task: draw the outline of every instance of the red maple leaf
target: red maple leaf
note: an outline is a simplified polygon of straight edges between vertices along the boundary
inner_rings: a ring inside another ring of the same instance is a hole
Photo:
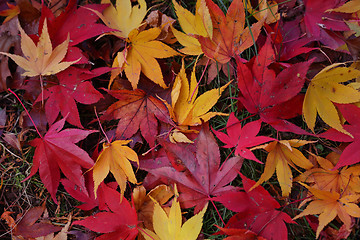
[[[354,138],[352,138],[345,134],[339,132],[335,130],[324,133],[319,135],[319,136],[334,140],[334,141],[351,142],[343,151],[340,156],[339,160],[334,169],[338,169],[341,167],[358,163],[360,162],[360,125],[359,121],[360,117],[360,108],[355,105],[351,104],[336,104],[336,106],[350,125],[344,125],[344,129],[350,133],[351,133]]]
[[[271,40],[269,37],[265,44],[260,50],[258,55],[252,58],[249,63],[243,64],[237,57],[238,85],[240,91],[239,98],[241,102],[249,112],[259,114],[262,121],[270,124],[279,131],[291,131],[298,134],[309,134],[297,126],[285,120],[296,116],[302,113],[302,96],[298,95],[303,86],[307,71],[312,61],[309,61],[295,64],[285,69],[278,74],[274,70],[270,68],[270,65],[275,62],[275,57],[273,48],[271,44]]]
[[[244,158],[252,160],[261,163],[255,156],[248,148],[256,146],[264,143],[275,139],[269,137],[263,136],[255,136],[259,133],[261,125],[261,120],[251,122],[247,124],[243,127],[241,127],[241,122],[235,117],[234,113],[231,113],[228,120],[226,129],[228,134],[223,133],[219,131],[213,131],[220,141],[221,141],[227,145],[222,147],[229,148],[235,147],[235,155],[238,155]]]
[[[103,97],[102,94],[95,89],[90,81],[85,81],[87,80],[108,72],[111,68],[104,67],[95,69],[91,71],[72,67],[71,67],[57,74],[58,84],[52,86],[44,89],[44,93],[39,95],[35,102],[40,102],[44,99],[47,99],[45,106],[45,113],[50,126],[57,118],[60,112],[63,117],[67,116],[66,121],[78,127],[83,128],[80,119],[76,103],[76,101],[83,104],[92,104],[98,102]]]
[[[105,25],[96,23],[99,17],[88,9],[89,8],[102,12],[107,6],[97,4],[87,5],[77,8],[77,0],[70,0],[64,12],[63,12],[57,17],[55,17],[50,9],[43,4],[41,14],[41,18],[39,24],[39,34],[41,33],[43,25],[45,19],[47,19],[48,28],[50,37],[55,47],[67,39],[68,34],[70,34],[70,41],[67,55],[65,57],[64,61],[73,61],[82,58],[77,64],[88,63],[86,57],[82,53],[82,52],[76,45],[83,41],[109,31],[112,30]]]
[[[236,229],[247,229],[269,240],[274,239],[287,239],[288,235],[286,226],[284,222],[291,223],[295,223],[288,214],[281,211],[275,210],[281,206],[261,185],[251,191],[248,190],[255,184],[255,181],[251,180],[240,174],[243,181],[243,185],[245,192],[228,192],[224,193],[219,196],[211,199],[220,202],[227,208],[238,213],[231,218],[226,225],[225,228]]]
[[[96,238],[98,240],[122,239],[127,240],[135,239],[138,233],[137,224],[138,223],[137,214],[135,208],[124,198],[120,201],[121,197],[119,192],[109,187],[104,186],[102,189],[102,193],[98,195],[100,201],[104,202],[104,204],[99,206],[100,212],[83,220],[73,222],[73,224],[81,225],[93,231],[101,233],[106,233]]]
[[[175,144],[169,142],[161,141],[161,145],[165,148],[168,156],[167,158],[162,157],[160,165],[158,162],[159,159],[149,159],[140,163],[140,167],[155,176],[167,178],[170,183],[176,183],[181,193],[179,199],[185,208],[187,208],[195,206],[195,212],[199,212],[205,205],[208,201],[209,197],[218,195],[236,189],[232,186],[225,186],[229,183],[237,176],[237,172],[241,167],[243,160],[241,157],[234,157],[227,160],[220,166],[220,155],[219,148],[214,137],[209,130],[208,124],[205,124],[202,128],[196,141],[196,153],[193,146],[179,143]]]
[[[163,102],[149,95],[145,91],[138,89],[134,90],[118,90],[108,91],[110,95],[120,100],[109,107],[101,118],[101,120],[107,120],[120,119],[116,131],[116,136],[121,139],[126,139],[132,136],[140,129],[141,134],[150,145],[150,146],[154,146],[156,137],[159,133],[158,129],[159,125],[157,119],[168,124],[172,124],[172,121],[169,115],[168,111]]]
[[[45,136],[41,138],[36,138],[29,143],[31,146],[36,147],[33,159],[33,165],[29,176],[24,181],[31,178],[39,169],[40,177],[46,188],[49,192],[55,203],[57,203],[56,197],[56,193],[60,180],[60,170],[72,182],[78,186],[87,194],[86,188],[83,175],[82,168],[88,169],[93,166],[94,162],[84,150],[74,144],[85,138],[90,134],[97,131],[74,129],[67,129],[60,131],[63,127],[65,122],[65,117],[51,126]]]

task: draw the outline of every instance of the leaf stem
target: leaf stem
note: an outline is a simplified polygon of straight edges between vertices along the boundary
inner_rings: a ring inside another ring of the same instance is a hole
[[[208,197],[210,201],[213,205],[216,211],[222,222],[223,226],[227,226],[226,225],[217,208],[213,201],[212,199],[211,201],[211,198],[208,194]]]
[[[112,143],[111,142],[105,132],[101,124],[96,110],[96,106],[94,106],[94,111],[98,122],[100,127],[101,131],[104,135],[108,144]]]
[[[8,87],[8,91],[10,91],[17,99],[21,104],[29,117],[35,128],[37,132],[41,139],[44,137],[40,134],[40,133],[33,120],[31,116],[27,110],[24,105],[21,101],[20,99],[15,92],[14,92],[9,88]]]
[[[189,102],[191,102],[196,90],[197,90],[200,83],[205,73],[205,72],[210,60],[210,58],[208,58],[207,62],[200,78],[193,92],[192,93],[191,98],[190,96]]]

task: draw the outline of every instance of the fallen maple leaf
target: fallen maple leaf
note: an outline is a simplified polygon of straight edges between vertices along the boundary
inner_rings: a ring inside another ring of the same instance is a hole
[[[141,24],[147,12],[147,6],[145,0],[138,0],[136,4],[133,5],[131,0],[117,0],[115,8],[110,0],[102,0],[101,3],[104,4],[109,4],[109,6],[105,9],[103,13],[101,13],[97,10],[89,9],[97,14],[104,23],[110,28],[118,31],[112,31],[108,33],[116,36],[120,38],[128,38],[131,31],[139,27]]]
[[[250,191],[269,179],[273,174],[276,168],[277,178],[281,188],[282,192],[282,196],[288,197],[291,191],[293,178],[291,170],[289,165],[296,168],[295,164],[296,165],[306,169],[313,167],[313,164],[298,150],[293,147],[299,147],[312,142],[303,140],[294,139],[288,140],[274,141],[268,144],[263,145],[262,148],[269,152],[266,161],[264,171],[260,178],[256,183],[250,190]]]
[[[175,196],[168,214],[164,211],[158,202],[154,200],[155,206],[154,204],[153,222],[154,232],[147,229],[142,229],[140,231],[146,240],[166,240],[170,239],[177,240],[196,240],[201,230],[203,217],[207,209],[207,205],[198,213],[183,224],[182,223],[182,216],[181,211],[180,204],[177,199],[178,194],[175,186]]]
[[[352,104],[338,104],[336,105],[344,117],[351,125],[344,125],[344,129],[352,135],[354,138],[349,140],[349,138],[346,134],[340,141],[347,142],[351,142],[343,151],[338,162],[335,167],[336,170],[343,166],[355,164],[360,162],[359,147],[359,142],[360,138],[359,131],[360,126],[359,123],[360,112],[360,108]]]
[[[1,23],[4,24],[16,16],[20,13],[20,9],[19,6],[11,4],[10,5],[7,1],[6,3],[9,8],[10,9],[8,9],[1,11],[0,12],[0,16],[6,17],[4,21]]]
[[[18,214],[17,219],[18,223],[14,229],[13,234],[19,239],[32,239],[44,236],[46,236],[55,232],[61,230],[61,227],[55,226],[48,221],[44,220],[40,220],[40,222],[37,222],[41,217],[46,209],[45,204],[41,206],[31,208],[23,214]]]
[[[268,240],[287,239],[288,235],[287,228],[284,222],[291,223],[295,223],[290,217],[289,215],[284,212],[275,209],[282,207],[261,185],[252,190],[249,189],[256,183],[254,181],[245,177],[244,175],[240,174],[245,192],[226,192],[212,199],[213,200],[221,202],[225,207],[237,213],[230,218],[223,230],[226,234],[227,231],[235,232],[233,231],[241,231],[244,229],[252,231],[249,237],[252,237],[255,233]]]
[[[39,41],[36,45],[31,38],[27,35],[23,29],[19,25],[19,29],[21,33],[21,46],[23,53],[25,57],[20,56],[8,53],[0,52],[0,54],[3,54],[11,58],[18,65],[26,71],[23,75],[31,77],[38,76],[42,76],[55,74],[67,68],[71,65],[75,63],[79,60],[68,62],[61,62],[64,58],[67,52],[69,41],[69,36],[63,43],[59,45],[53,50],[52,45],[48,31],[47,25],[45,20],[41,35],[40,36]]]
[[[59,16],[55,17],[53,12],[44,4],[41,7],[41,16],[39,24],[39,31],[40,33],[46,18],[47,21],[50,38],[55,47],[59,45],[69,37],[69,47],[65,59],[67,61],[72,61],[80,59],[78,64],[85,64],[89,63],[87,58],[80,49],[76,45],[88,39],[112,30],[103,24],[96,23],[99,17],[88,9],[102,12],[106,6],[98,4],[90,4],[77,8],[78,4],[77,0],[69,0],[66,9]]]
[[[172,32],[179,42],[179,43],[185,47],[179,51],[188,55],[198,55],[202,53],[201,45],[197,39],[192,35],[197,35],[211,38],[213,33],[212,22],[208,8],[205,0],[197,0],[196,4],[195,15],[194,15],[186,9],[182,7],[174,0],[173,1],[174,8],[176,14],[178,18],[178,21],[184,33],[172,28]]]
[[[342,222],[346,225],[347,229],[350,229],[351,221],[351,217],[360,217],[360,208],[356,203],[360,196],[356,194],[348,195],[341,195],[336,192],[331,192],[325,191],[310,187],[304,184],[303,184],[314,196],[314,200],[307,206],[303,212],[293,218],[294,220],[303,216],[310,215],[319,214],[319,225],[316,232],[316,238],[318,238],[320,233],[326,225],[330,223],[337,215]]]
[[[322,190],[332,192],[336,192],[345,195],[351,194],[360,193],[360,165],[349,167],[345,167],[339,170],[335,170],[334,167],[337,163],[339,159],[340,155],[332,151],[325,159],[319,156],[313,155],[316,159],[320,166],[316,168],[312,168],[303,173],[296,178],[295,177],[295,181],[315,184],[312,187]]]
[[[224,238],[224,240],[267,240],[250,230],[246,229],[227,228],[224,228],[217,226],[219,230],[220,230],[224,233],[230,237]],[[218,232],[217,234],[219,234]]]
[[[245,64],[237,57],[237,75],[238,87],[240,91],[239,98],[241,102],[249,112],[259,114],[262,121],[270,124],[279,131],[290,131],[299,134],[307,134],[306,131],[291,123],[285,120],[286,119],[295,117],[301,114],[301,107],[302,99],[299,93],[303,86],[306,76],[307,71],[312,61],[309,61],[295,64],[285,69],[278,74],[274,70],[270,68],[270,65],[275,62],[275,54],[271,43],[271,39],[269,36],[264,45],[260,50],[258,55],[253,57],[250,62]]]
[[[24,181],[29,179],[31,177],[39,170],[40,178],[49,192],[55,203],[57,203],[56,197],[56,193],[60,180],[60,169],[68,179],[79,187],[87,194],[82,171],[82,168],[90,169],[93,165],[93,161],[85,151],[74,144],[88,136],[88,135],[98,131],[91,130],[67,129],[60,131],[63,127],[65,122],[65,117],[51,126],[45,136],[41,138],[36,138],[29,143],[31,146],[36,147],[33,159],[33,165],[30,173],[28,177],[24,179]]]
[[[138,157],[135,151],[130,148],[126,146],[132,140],[118,140],[113,142],[103,144],[103,149],[100,154],[93,168],[94,189],[95,197],[97,196],[97,189],[99,185],[105,178],[108,175],[109,171],[112,173],[120,187],[121,195],[121,199],[125,191],[126,187],[127,180],[132,183],[136,184],[137,182],[131,163],[129,161],[135,162],[139,165]]]
[[[178,53],[167,45],[159,41],[155,40],[161,32],[161,28],[153,28],[140,32],[136,29],[135,29],[129,33],[128,41],[130,44],[129,49],[124,50],[126,53],[126,61],[123,67],[125,73],[131,84],[134,90],[136,89],[140,76],[141,71],[152,81],[164,88],[168,88],[164,82],[162,73],[159,65],[155,58],[166,58],[174,56],[178,54]]]
[[[93,104],[97,102],[104,96],[94,88],[91,82],[86,80],[90,79],[110,71],[110,68],[104,67],[95,69],[91,71],[85,69],[81,69],[70,66],[67,70],[57,74],[58,82],[59,83],[44,89],[43,95],[39,95],[35,102],[38,102],[47,99],[45,106],[45,112],[47,120],[50,125],[54,123],[60,112],[63,117],[67,116],[66,121],[78,127],[83,128],[80,119],[76,101],[83,104]]]
[[[352,68],[342,67],[336,67],[341,64],[333,64],[321,70],[311,81],[308,87],[303,104],[303,113],[304,119],[310,129],[314,132],[315,123],[317,114],[317,112],[324,122],[335,129],[352,137],[352,134],[345,130],[341,124],[338,113],[333,103],[352,103],[360,101],[360,93],[352,87],[346,86],[340,83],[346,82],[360,76],[360,71]]]
[[[222,193],[236,189],[234,186],[225,186],[229,183],[237,176],[237,172],[241,167],[243,159],[237,156],[227,159],[220,167],[220,154],[218,146],[214,137],[208,129],[208,124],[204,124],[195,142],[196,146],[196,151],[195,146],[183,143],[179,143],[175,144],[163,141],[160,142],[167,153],[167,157],[161,157],[161,162],[159,163],[157,158],[140,161],[140,168],[158,177],[164,177],[163,181],[177,184],[181,193],[179,200],[185,208],[189,208],[195,206],[195,213],[199,212],[209,201],[209,197],[224,194]],[[144,182],[148,181],[145,178]]]
[[[186,126],[194,126],[202,124],[202,121],[206,122],[213,117],[219,115],[228,115],[220,112],[208,112],[216,103],[219,98],[224,90],[231,82],[229,82],[225,85],[220,88],[207,91],[198,97],[197,98],[198,90],[198,86],[195,73],[195,64],[191,75],[190,84],[186,76],[184,63],[183,61],[182,67],[175,80],[171,94],[171,98],[172,102],[171,106],[164,101],[168,108],[172,118],[179,126],[183,128]]]
[[[136,211],[134,207],[125,199],[120,201],[121,196],[119,192],[109,187],[105,187],[107,188],[103,188],[103,192],[99,197],[100,199],[98,200],[105,203],[99,206],[99,208],[101,211],[92,216],[87,217],[83,220],[73,222],[73,225],[80,225],[85,227],[95,232],[106,233],[96,238],[98,240],[118,239],[131,240],[135,239],[138,233],[137,223],[138,224]]]
[[[101,120],[107,120],[120,119],[116,131],[117,138],[126,139],[132,137],[139,129],[141,133],[150,146],[154,146],[156,137],[159,134],[158,129],[159,124],[157,119],[163,122],[171,124],[171,120],[165,105],[159,100],[147,94],[143,90],[138,89],[134,90],[118,90],[108,91],[110,95],[120,100],[110,106],[105,112],[101,118]]]
[[[245,21],[245,15],[244,6],[242,0],[234,0],[229,7],[225,16],[222,10],[211,0],[206,0],[207,5],[212,19],[213,31],[212,37],[196,36],[200,43],[203,51],[206,56],[220,63],[227,63],[231,58],[241,54],[246,49],[252,46],[259,36],[261,27],[262,27],[264,19],[261,21],[254,24],[250,27],[244,29]]]
[[[154,207],[156,201],[164,210],[166,207],[167,213],[170,208],[163,205],[168,202],[173,196],[174,194],[173,190],[169,186],[163,185],[158,185],[158,186],[150,190],[148,194],[146,194],[146,190],[143,186],[139,186],[133,189],[133,198],[134,206],[137,212],[139,222],[138,227],[145,228],[151,231],[154,231],[153,225],[153,221]],[[138,236],[139,239],[142,236]]]
[[[228,135],[219,131],[213,131],[220,141],[221,141],[227,145],[222,147],[229,148],[235,147],[235,155],[238,155],[244,158],[252,160],[261,163],[252,152],[248,148],[256,146],[264,143],[275,139],[269,137],[263,136],[255,136],[259,133],[261,125],[261,121],[255,121],[248,123],[242,128],[241,126],[241,122],[236,118],[234,113],[231,113],[228,120],[226,128]]]
[[[263,20],[261,19],[267,19],[264,21],[268,24],[269,24],[277,22],[280,18],[280,14],[278,11],[278,3],[272,0],[258,0],[254,6],[256,6],[256,10],[252,7],[251,0],[247,0],[247,2],[244,2],[245,9],[249,12],[250,15],[254,17],[259,21]]]

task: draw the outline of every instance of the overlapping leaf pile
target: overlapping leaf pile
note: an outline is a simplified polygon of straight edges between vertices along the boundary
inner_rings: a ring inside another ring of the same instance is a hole
[[[186,6],[175,0],[149,7],[145,0],[105,0],[91,4],[70,0],[65,8],[52,8],[48,5],[21,0],[14,4],[1,5],[0,15],[6,17],[0,28],[0,92],[8,98],[6,91],[17,92],[30,110],[32,125],[25,114],[21,115],[21,127],[4,128],[8,123],[7,112],[20,110],[1,103],[0,120],[0,133],[5,151],[0,161],[11,161],[8,148],[16,147],[17,138],[9,132],[17,128],[32,141],[22,141],[23,148],[34,148],[30,173],[22,180],[29,181],[38,172],[41,181],[55,204],[63,204],[64,198],[59,189],[83,204],[76,206],[81,217],[72,223],[93,232],[95,239],[196,239],[200,238],[243,239],[293,239],[297,233],[287,233],[297,218],[302,225],[306,222],[316,231],[315,238],[339,239],[354,235],[355,219],[360,217],[360,147],[360,84],[360,68],[358,63],[360,38],[360,9],[358,0],[300,0],[241,0],[225,1],[199,0]],[[1,216],[8,224],[16,239],[50,238],[66,240],[69,225],[62,230],[48,222],[36,222],[45,209],[38,207],[30,210],[21,220],[15,221],[7,208]],[[211,232],[202,227],[204,222],[211,226],[214,213],[224,224]],[[232,215],[223,220],[218,208],[230,210]],[[193,207],[193,216],[181,215]],[[36,225],[40,230],[32,234],[31,227]],[[39,137],[30,132],[28,128],[35,128]]]

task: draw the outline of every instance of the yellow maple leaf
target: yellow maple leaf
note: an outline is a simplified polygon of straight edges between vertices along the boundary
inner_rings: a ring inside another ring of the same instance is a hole
[[[104,4],[111,4],[101,13],[93,9],[89,9],[98,15],[103,22],[110,28],[117,30],[105,34],[111,34],[116,36],[120,38],[127,38],[132,30],[138,28],[141,24],[147,12],[147,6],[145,0],[137,0],[138,4],[132,6],[132,0],[116,0],[116,6],[113,5],[110,0],[102,0],[101,3]]]
[[[25,57],[20,56],[8,53],[0,52],[0,54],[3,54],[9,57],[18,65],[26,71],[22,75],[31,77],[38,76],[42,76],[55,74],[67,68],[71,65],[79,61],[80,59],[75,61],[67,62],[61,62],[64,58],[67,52],[69,41],[70,40],[69,33],[67,39],[53,50],[52,45],[48,31],[46,18],[45,19],[41,35],[39,41],[36,45],[32,40],[19,25],[19,29],[21,34],[21,48],[23,53]]]
[[[355,194],[351,195],[341,195],[336,192],[331,192],[325,191],[310,187],[304,184],[302,184],[313,194],[315,199],[307,206],[303,212],[293,218],[294,220],[303,216],[310,215],[319,214],[319,224],[316,233],[316,238],[318,238],[320,233],[326,225],[338,216],[345,225],[347,229],[350,229],[351,223],[351,217],[360,217],[360,210],[359,206],[355,203],[360,197],[360,195]]]
[[[195,74],[195,64],[191,75],[190,86],[185,72],[184,61],[182,67],[180,71],[175,80],[171,94],[172,105],[167,104],[169,103],[164,102],[167,106],[169,110],[170,115],[175,122],[180,126],[193,126],[200,125],[201,121],[206,122],[211,118],[215,116],[220,115],[226,116],[229,115],[224,113],[218,112],[208,112],[216,103],[224,90],[231,82],[229,82],[222,87],[215,89],[207,91],[198,97],[196,97],[198,93],[198,89],[197,82]]]
[[[139,227],[145,228],[149,230],[154,231],[153,226],[153,218],[154,208],[155,202],[159,203],[165,210],[167,213],[170,208],[164,206],[174,195],[173,190],[169,186],[163,185],[159,185],[154,188],[150,190],[150,192],[146,195],[146,189],[142,186],[137,186],[133,191],[133,196],[134,206],[137,212],[138,220],[139,221],[138,226]],[[144,239],[140,234],[137,239]]]
[[[113,175],[120,187],[121,195],[122,197],[126,188],[126,184],[127,180],[132,183],[136,184],[137,182],[130,160],[139,164],[138,156],[135,151],[130,148],[126,146],[132,140],[118,140],[111,143],[104,143],[103,148],[97,159],[96,163],[93,167],[93,172],[94,188],[95,198],[97,195],[97,189],[100,183],[103,181],[110,171]]]
[[[269,151],[266,161],[264,171],[260,178],[256,183],[250,190],[250,191],[269,179],[273,174],[276,169],[277,178],[281,188],[282,192],[282,196],[288,197],[291,191],[293,178],[290,166],[296,169],[296,165],[302,168],[308,169],[314,166],[299,150],[293,147],[299,147],[312,142],[313,141],[309,141],[294,139],[290,140],[274,141],[268,144],[263,145],[256,148],[264,148],[268,153]]]
[[[347,166],[337,170],[332,170],[338,161],[340,156],[341,155],[332,151],[325,159],[319,156],[313,155],[316,159],[320,166],[316,168],[312,168],[303,173],[296,178],[295,181],[310,183],[315,184],[311,187],[326,191],[337,192],[344,195],[358,193],[360,192],[360,165],[356,165],[351,167],[347,167]]]
[[[142,72],[152,81],[164,88],[167,87],[163,79],[163,75],[160,67],[155,58],[166,58],[174,56],[178,54],[177,52],[165,44],[155,39],[158,37],[161,32],[161,28],[153,28],[139,32],[139,30],[135,29],[130,33],[128,38],[129,46],[123,52],[119,52],[117,56],[114,60],[113,67],[118,67],[118,69],[113,70],[109,85],[109,87],[114,79],[123,69],[133,88],[136,89],[140,76],[140,72]]]
[[[184,46],[180,51],[185,54],[190,55],[198,55],[202,53],[201,45],[198,40],[191,35],[197,35],[205,37],[212,37],[213,28],[212,23],[211,17],[208,9],[205,0],[197,0],[196,6],[195,15],[180,5],[174,0],[173,1],[174,8],[178,19],[178,21],[184,33],[181,32],[172,27],[172,31],[174,35],[180,44]]]
[[[154,206],[153,223],[154,232],[147,229],[140,228],[140,231],[146,240],[170,240],[168,239],[177,240],[195,240],[197,239],[202,227],[202,220],[207,208],[207,205],[197,214],[182,224],[182,217],[180,205],[177,199],[177,192],[175,186],[175,197],[172,203],[172,205],[168,214],[163,210],[158,202],[154,200],[155,204]]]
[[[311,81],[308,87],[303,104],[303,113],[304,119],[310,129],[314,131],[317,112],[323,121],[333,128],[352,137],[350,133],[345,130],[341,124],[340,118],[336,108],[332,102],[344,104],[351,103],[360,101],[360,92],[349,86],[344,85],[339,83],[346,82],[360,76],[360,71],[352,68],[344,67],[336,67],[340,64],[334,64],[325,68],[316,75]]]
[[[244,4],[247,11],[259,21],[263,19],[267,19],[264,21],[268,24],[270,24],[276,22],[280,19],[280,15],[278,12],[278,5],[279,4],[274,1],[270,0],[258,0],[258,7],[257,5],[258,11],[253,8],[252,9],[251,1],[249,0],[246,3],[244,0]]]

